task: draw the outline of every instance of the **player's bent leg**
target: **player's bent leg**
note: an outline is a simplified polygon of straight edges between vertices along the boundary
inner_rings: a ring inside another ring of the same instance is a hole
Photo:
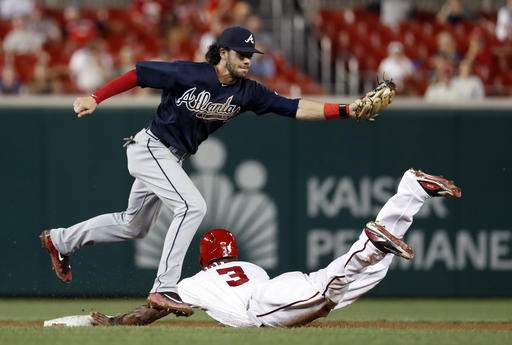
[[[453,182],[438,176],[426,174],[417,170],[409,169],[404,174],[399,184],[397,193],[387,201],[377,216],[377,221],[368,223],[363,233],[354,246],[361,246],[361,238],[365,235],[370,241],[374,248],[383,253],[392,253],[410,259],[413,251],[401,239],[409,228],[415,215],[429,197],[452,197],[457,198],[461,196],[461,191]],[[365,266],[357,263],[365,261],[358,258],[366,249],[354,255],[356,260],[352,260],[350,264],[343,266],[347,272],[353,266],[352,280],[344,289],[332,292],[338,297],[342,296],[336,308],[349,304],[378,284],[385,276],[393,259],[393,255],[373,256],[375,260],[373,264]],[[330,281],[336,272],[336,268],[341,266],[332,265],[333,270],[324,272],[324,281]]]
[[[122,212],[106,214],[95,217],[67,228],[52,229],[50,233],[52,241],[59,252],[64,255],[68,255],[85,245],[97,243],[112,242],[122,241],[128,239],[138,238],[146,234],[157,215],[162,204],[156,195],[144,185],[144,183],[136,179],[133,184],[130,194],[127,210]]]
[[[334,260],[327,267],[311,273],[307,276],[309,280],[316,288],[324,296],[336,304],[342,301],[344,295],[349,288],[350,284],[356,280],[358,275],[368,267],[381,261],[387,254],[377,248],[372,243],[364,231],[362,231],[357,241],[353,243],[348,252]]]
[[[433,197],[451,197],[458,198],[462,195],[460,189],[454,183],[440,176],[431,175],[424,173],[419,170],[409,169],[404,174],[399,184],[396,194],[387,201],[378,214],[376,219],[378,223],[384,226],[391,233],[398,238],[402,238],[409,228],[412,223],[414,215],[418,212],[428,198]]]
[[[129,168],[131,174],[145,183],[160,199],[165,206],[173,211],[173,219],[165,238],[156,279],[147,300],[153,307],[170,310],[171,312],[192,314],[192,309],[182,302],[178,295],[176,286],[181,274],[182,266],[186,253],[195,233],[202,221],[206,213],[206,204],[203,198],[182,167],[179,159],[175,157],[167,147],[144,131],[140,131],[135,137],[136,144],[130,145],[127,152],[128,156]]]
[[[182,263],[185,257],[186,253],[195,233],[202,221],[206,213],[207,209],[206,204],[203,198],[191,183],[187,188],[180,189],[180,195],[182,195],[184,202],[178,205],[174,204],[173,212],[174,216],[166,235],[160,261],[156,280],[151,292],[165,292],[172,291],[176,292],[176,285],[180,279]],[[188,192],[184,191],[189,188]],[[167,206],[166,202],[163,203]]]
[[[326,316],[331,311],[335,304],[324,296],[310,281],[307,276],[301,272],[288,272],[274,278],[262,284],[258,285],[251,298],[248,311],[251,316],[262,326],[275,327],[294,327],[306,324],[318,318]]]
[[[377,285],[386,275],[395,253],[408,258],[412,258],[412,250],[400,239],[412,223],[413,216],[417,213],[423,204],[432,194],[426,191],[418,178],[425,178],[425,174],[418,174],[413,170],[409,170],[404,175],[399,185],[397,193],[384,206],[377,218],[379,222],[370,222],[347,253],[335,260],[324,269],[305,275],[298,275],[296,279],[287,279],[288,289],[282,284],[278,284],[278,279],[269,281],[269,286],[264,286],[251,303],[251,308],[256,312],[256,316],[264,325],[275,326],[290,326],[302,324],[327,314],[329,310],[337,304],[337,308],[348,305]],[[286,304],[289,300],[289,291],[297,291],[296,287],[305,286],[299,281],[301,277],[309,282],[310,296],[305,293],[301,296],[293,296],[296,301]],[[453,184],[444,182],[437,185],[439,189],[452,189],[454,195],[460,195],[460,189],[458,194]],[[276,308],[263,313],[265,304]],[[394,230],[390,232],[381,221]],[[286,296],[280,298],[280,291],[285,292]],[[445,196],[445,193],[436,193],[436,196]],[[432,175],[428,175],[431,180],[436,177]]]
[[[128,239],[138,238],[146,234],[157,215],[161,205],[160,200],[146,188],[141,181],[135,180],[132,187],[127,210],[123,212],[101,215],[67,228],[61,228],[41,232],[40,237],[42,245],[49,253],[52,267],[58,278],[65,282],[71,281],[72,277],[69,254],[88,244],[122,241]]]
[[[251,300],[250,310],[263,325],[277,327],[286,327],[302,325],[320,317],[326,316],[336,305],[342,301],[344,296],[349,289],[351,283],[357,280],[357,276],[368,267],[382,260],[386,254],[375,247],[368,238],[364,230],[357,241],[353,244],[348,252],[335,260],[325,268],[307,275],[300,272],[292,272],[281,275],[258,287]]]
[[[394,255],[386,255],[384,258],[375,264],[369,266],[358,275],[357,279],[350,283],[348,287],[345,291],[341,299],[335,307],[334,309],[340,309],[352,303],[375,287],[378,283],[384,279],[394,258]]]
[[[177,292],[176,286],[180,277],[184,258],[195,233],[206,213],[206,203],[198,191],[194,197],[193,194],[183,194],[187,199],[187,203],[174,209],[174,216],[165,239],[156,279],[148,297],[148,302],[151,307],[168,310],[179,316],[188,316],[192,315],[193,311],[187,304],[183,302]]]

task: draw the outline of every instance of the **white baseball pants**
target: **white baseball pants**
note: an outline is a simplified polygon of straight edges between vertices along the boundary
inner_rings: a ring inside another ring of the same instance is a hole
[[[174,216],[166,236],[156,278],[151,292],[168,291],[176,291],[176,285],[181,275],[182,266],[187,250],[194,235],[206,213],[207,207],[203,198],[181,166],[182,162],[169,151],[149,130],[144,129],[137,133],[132,144],[127,147],[128,168],[130,173],[135,179],[130,194],[126,211],[101,215],[67,228],[60,228],[51,230],[50,234],[55,247],[63,254],[69,254],[88,244],[120,241],[144,237],[155,222],[160,212],[172,212]]]
[[[278,327],[294,326],[306,323],[328,314],[332,308],[341,308],[353,302],[379,283],[386,275],[393,258],[393,254],[385,254],[375,248],[363,231],[359,238],[351,247],[347,253],[331,262],[326,268],[313,272],[308,275],[300,272],[291,272],[283,274],[261,285],[253,295],[250,304],[249,312],[254,316],[265,326]],[[377,221],[398,238],[402,238],[412,223],[413,217],[429,197],[416,180],[413,174],[407,171],[403,176],[399,184],[397,193],[387,201],[377,216]]]

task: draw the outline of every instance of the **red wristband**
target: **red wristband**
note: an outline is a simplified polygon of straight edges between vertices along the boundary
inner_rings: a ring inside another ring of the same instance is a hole
[[[334,119],[342,117],[345,118],[345,117],[349,117],[349,105],[347,104],[341,104],[325,103],[324,106],[324,116],[327,120]]]
[[[136,86],[137,86],[137,75],[135,69],[134,69],[110,81],[91,95],[95,100],[97,104],[101,103],[104,100],[118,94],[129,90]]]
[[[324,115],[325,119],[329,120],[331,119],[335,119],[340,117],[339,106],[338,104],[329,103],[325,103],[324,106]]]

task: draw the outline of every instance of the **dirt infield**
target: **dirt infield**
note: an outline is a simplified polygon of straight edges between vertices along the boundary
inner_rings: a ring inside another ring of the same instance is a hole
[[[458,323],[436,322],[402,322],[380,321],[318,321],[303,327],[316,328],[333,328],[352,329],[357,328],[380,329],[414,329],[437,330],[497,330],[512,331],[512,323],[472,323],[464,322]],[[175,327],[198,328],[215,328],[224,326],[212,321],[162,321],[148,327]],[[16,321],[2,320],[0,323],[0,328],[8,328],[12,327],[21,328],[39,328],[43,326],[42,321]]]

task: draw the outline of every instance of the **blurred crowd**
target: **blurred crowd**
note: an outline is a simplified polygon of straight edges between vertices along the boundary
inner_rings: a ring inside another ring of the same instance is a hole
[[[208,47],[226,26],[237,25],[245,26],[255,33],[259,50],[266,51],[265,55],[254,55],[251,76],[283,94],[298,93],[319,94],[323,91],[313,80],[288,63],[273,45],[272,35],[264,28],[263,22],[247,2],[232,0],[134,0],[126,7],[81,8],[73,5],[63,9],[42,6],[37,0],[0,0],[0,94],[55,94],[91,92],[110,78],[134,68],[135,62],[141,60],[185,60],[204,61],[204,55]],[[431,100],[479,99],[489,95],[512,95],[512,0],[508,0],[498,12],[468,12],[462,0],[447,0],[438,13],[423,13],[415,8],[413,0],[380,0],[378,8],[361,8],[340,10],[322,9],[313,23],[314,34],[331,36],[335,56],[342,59],[356,58],[363,79],[375,80],[375,75],[390,77],[397,82],[400,94],[424,96]],[[137,89],[137,93],[152,92],[147,89]]]
[[[267,54],[254,56],[251,78],[259,80],[285,93],[298,82],[314,91],[320,90],[309,78],[301,74],[291,66],[273,48],[271,35],[264,30],[261,18],[254,13],[250,5],[244,1],[224,0],[133,0],[130,5],[122,8],[81,8],[73,5],[63,9],[45,7],[32,0],[0,0],[0,37],[2,41],[0,49],[0,94],[44,94],[89,93],[114,76],[132,69],[138,60],[187,60],[204,61],[204,55],[208,47],[226,26],[237,25],[245,26],[256,34],[258,48]],[[290,71],[298,81],[277,78],[278,73],[282,74]],[[147,89],[139,89],[133,92],[143,93],[152,92]]]
[[[494,96],[503,96],[512,95],[512,0],[507,0],[506,4],[496,12],[483,10],[476,12],[469,11],[461,0],[447,0],[438,13],[425,13],[417,10],[412,0],[381,0],[378,8],[360,8],[341,11],[333,11],[325,9],[319,13],[316,26],[318,32],[331,38],[335,46],[335,56],[343,59],[356,58],[361,72],[361,78],[369,77],[375,79],[375,73],[393,79],[398,85],[400,94],[424,96],[429,100],[450,100],[481,99],[487,95]]]

